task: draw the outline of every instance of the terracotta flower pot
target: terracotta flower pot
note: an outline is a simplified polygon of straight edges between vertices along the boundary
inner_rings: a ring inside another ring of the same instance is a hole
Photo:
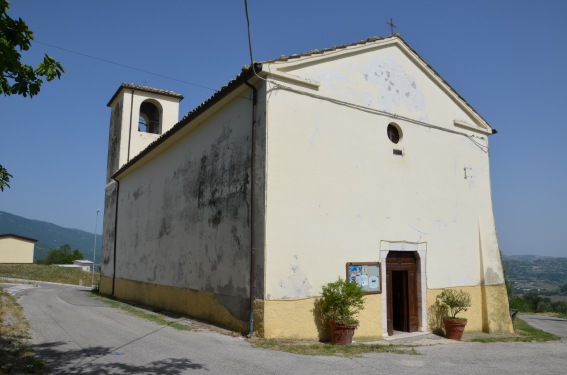
[[[467,321],[465,320],[452,319],[444,318],[445,333],[445,337],[452,340],[461,341],[462,337]]]
[[[331,321],[329,323],[331,331],[331,342],[334,344],[338,344],[342,345],[351,344],[355,329],[356,329],[356,325],[341,324]]]

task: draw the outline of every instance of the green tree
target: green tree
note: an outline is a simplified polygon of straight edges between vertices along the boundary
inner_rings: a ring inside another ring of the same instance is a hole
[[[73,250],[69,244],[65,244],[57,248],[50,248],[47,256],[45,260],[40,263],[45,264],[72,264],[74,260],[79,260],[84,258],[83,254],[77,249]]]
[[[1,164],[0,166],[0,191],[4,191],[4,187],[10,187],[9,182],[12,175],[8,173],[8,172]]]
[[[563,294],[567,294],[567,283],[566,283],[560,287],[560,293]]]
[[[6,96],[14,94],[32,97],[39,93],[44,78],[48,81],[58,78],[64,73],[64,69],[59,62],[55,61],[52,57],[45,55],[43,61],[35,67],[21,63],[21,56],[20,52],[29,50],[31,42],[34,38],[33,33],[28,27],[26,23],[20,18],[16,20],[11,18],[7,13],[10,6],[8,0],[0,0],[0,69],[1,73],[0,80],[0,92]]]
[[[51,81],[56,78],[60,78],[65,71],[61,64],[48,55],[44,55],[43,61],[35,67],[22,63],[20,52],[29,50],[31,42],[34,38],[33,33],[21,18],[13,19],[7,14],[10,4],[8,0],[0,0],[0,94],[4,94],[4,96],[14,95],[30,96],[30,98],[39,93],[44,77],[47,81]],[[4,191],[4,187],[10,187],[9,182],[10,178],[12,177],[4,167],[0,164],[0,191]]]
[[[552,312],[553,310],[552,304],[549,298],[543,298],[542,300],[538,302],[536,309],[536,312]]]
[[[552,302],[553,310],[555,312],[565,315],[567,315],[567,302],[565,301],[554,301],[556,302]]]
[[[523,295],[523,299],[527,301],[529,305],[530,312],[535,312],[537,311],[537,307],[540,302],[543,301],[543,297],[539,296],[537,292],[531,291],[529,292],[528,292]]]

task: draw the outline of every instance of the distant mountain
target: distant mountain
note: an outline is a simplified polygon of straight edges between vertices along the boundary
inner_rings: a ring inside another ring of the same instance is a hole
[[[521,294],[526,292],[533,291],[543,294],[553,295],[559,293],[559,288],[567,282],[567,258],[563,257],[553,257],[530,255],[514,255],[512,256],[503,256],[503,261],[506,268],[506,277],[511,283],[515,292]]]
[[[94,241],[94,234],[82,230],[66,228],[47,222],[29,219],[23,217],[0,211],[0,234],[14,234],[31,238],[38,240],[35,245],[34,262],[47,256],[49,248],[57,248],[65,244],[69,244],[73,249],[79,249],[87,260],[92,260]],[[100,262],[102,250],[102,236],[97,235],[96,264]]]
[[[505,259],[523,261],[543,260],[548,259],[553,259],[555,258],[550,256],[536,255],[504,255],[503,258]]]

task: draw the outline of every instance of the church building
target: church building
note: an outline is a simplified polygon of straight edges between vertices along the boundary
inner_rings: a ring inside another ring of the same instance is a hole
[[[442,288],[462,289],[472,294],[472,306],[462,316],[468,318],[467,331],[513,332],[492,208],[488,138],[497,131],[397,34],[323,50],[283,57],[243,68],[242,73],[179,121],[180,94],[133,84],[122,84],[108,102],[111,111],[100,292],[117,298],[183,314],[235,330],[270,338],[327,339],[327,328],[319,322],[315,306],[323,285],[341,278],[360,283],[367,293],[355,339],[375,339],[407,332],[431,330],[431,307]]]

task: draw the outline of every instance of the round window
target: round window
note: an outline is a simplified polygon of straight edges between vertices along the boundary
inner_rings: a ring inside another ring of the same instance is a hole
[[[402,136],[401,130],[397,124],[391,123],[390,123],[387,128],[387,134],[389,139],[392,143],[396,144],[401,140]]]

